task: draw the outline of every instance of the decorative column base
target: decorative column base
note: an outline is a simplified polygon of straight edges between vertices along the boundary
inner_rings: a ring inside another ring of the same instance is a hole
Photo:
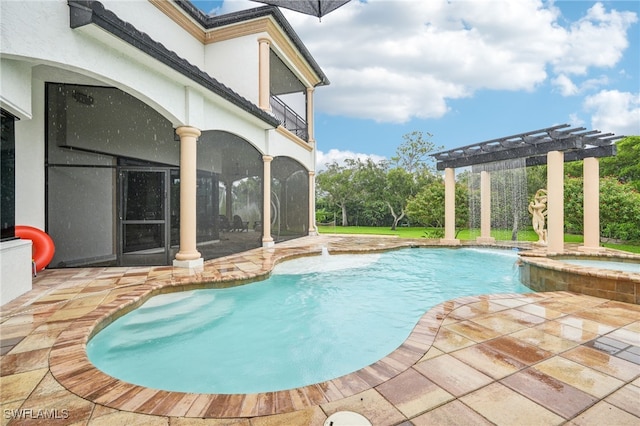
[[[203,258],[199,258],[195,259],[183,260],[174,259],[173,262],[173,266],[177,268],[200,269],[204,268],[203,267]]]
[[[441,244],[450,245],[460,245],[460,240],[458,239],[451,239],[441,238],[440,241]]]
[[[601,253],[605,251],[607,249],[604,247],[595,247],[583,246],[579,246],[578,249],[579,251],[587,253]]]
[[[477,237],[476,240],[477,243],[482,244],[495,244],[496,240],[494,237]]]
[[[262,242],[262,247],[265,248],[269,248],[274,246],[275,244],[274,240],[272,239],[263,239]]]

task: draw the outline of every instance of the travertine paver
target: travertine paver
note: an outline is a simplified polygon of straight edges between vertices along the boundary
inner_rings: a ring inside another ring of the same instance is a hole
[[[220,286],[236,285],[268,273],[277,262],[287,257],[320,252],[324,246],[332,253],[376,250],[419,245],[438,245],[435,241],[374,237],[308,237],[207,262],[203,271],[193,271],[161,267],[60,269],[43,271],[34,281],[34,290],[0,308],[0,392],[3,424],[79,424],[100,425],[123,424],[166,425],[322,425],[329,415],[343,409],[361,413],[376,425],[399,424],[409,421],[415,425],[436,424],[561,424],[639,424],[637,397],[640,387],[640,306],[563,292],[465,297],[443,303],[426,312],[404,344],[380,361],[351,374],[327,382],[287,391],[248,395],[210,395],[160,391],[124,383],[95,369],[86,357],[84,346],[92,330],[124,307],[135,307],[153,294],[202,287],[204,282]]]

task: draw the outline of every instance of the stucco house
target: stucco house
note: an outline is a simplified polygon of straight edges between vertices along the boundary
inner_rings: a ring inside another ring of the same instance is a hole
[[[5,286],[19,287],[20,276],[31,283],[30,245],[14,238],[14,225],[30,225],[47,231],[55,243],[56,250],[50,268],[101,265],[170,265],[197,268],[205,259],[315,233],[314,204],[315,141],[313,134],[313,96],[315,88],[329,83],[325,75],[276,6],[264,6],[220,16],[206,16],[186,0],[152,0],[126,1],[59,0],[55,1],[1,1],[0,104],[2,115],[2,232],[1,261],[4,304],[14,296]]]

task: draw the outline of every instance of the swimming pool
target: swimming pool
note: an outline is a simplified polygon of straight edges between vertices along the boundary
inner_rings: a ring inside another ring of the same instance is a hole
[[[117,378],[144,386],[167,390],[201,393],[254,393],[288,389],[324,381],[352,372],[377,361],[401,345],[424,312],[442,301],[466,295],[532,291],[518,282],[515,253],[508,250],[434,249],[406,249],[377,254],[322,256],[292,260],[278,265],[269,279],[235,288],[200,290],[155,296],[139,308],[119,318],[91,339],[86,347],[89,359],[101,370]]]

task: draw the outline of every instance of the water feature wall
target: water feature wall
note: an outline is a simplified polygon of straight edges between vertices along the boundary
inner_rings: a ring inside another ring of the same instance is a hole
[[[484,171],[489,172],[491,177],[491,230],[505,230],[509,232],[500,235],[498,239],[507,240],[517,240],[517,231],[524,229],[530,224],[527,208],[528,203],[527,184],[526,159],[522,158],[471,166],[471,174],[469,180],[469,225],[472,231],[472,237],[479,236],[481,210],[480,195],[480,173]]]

